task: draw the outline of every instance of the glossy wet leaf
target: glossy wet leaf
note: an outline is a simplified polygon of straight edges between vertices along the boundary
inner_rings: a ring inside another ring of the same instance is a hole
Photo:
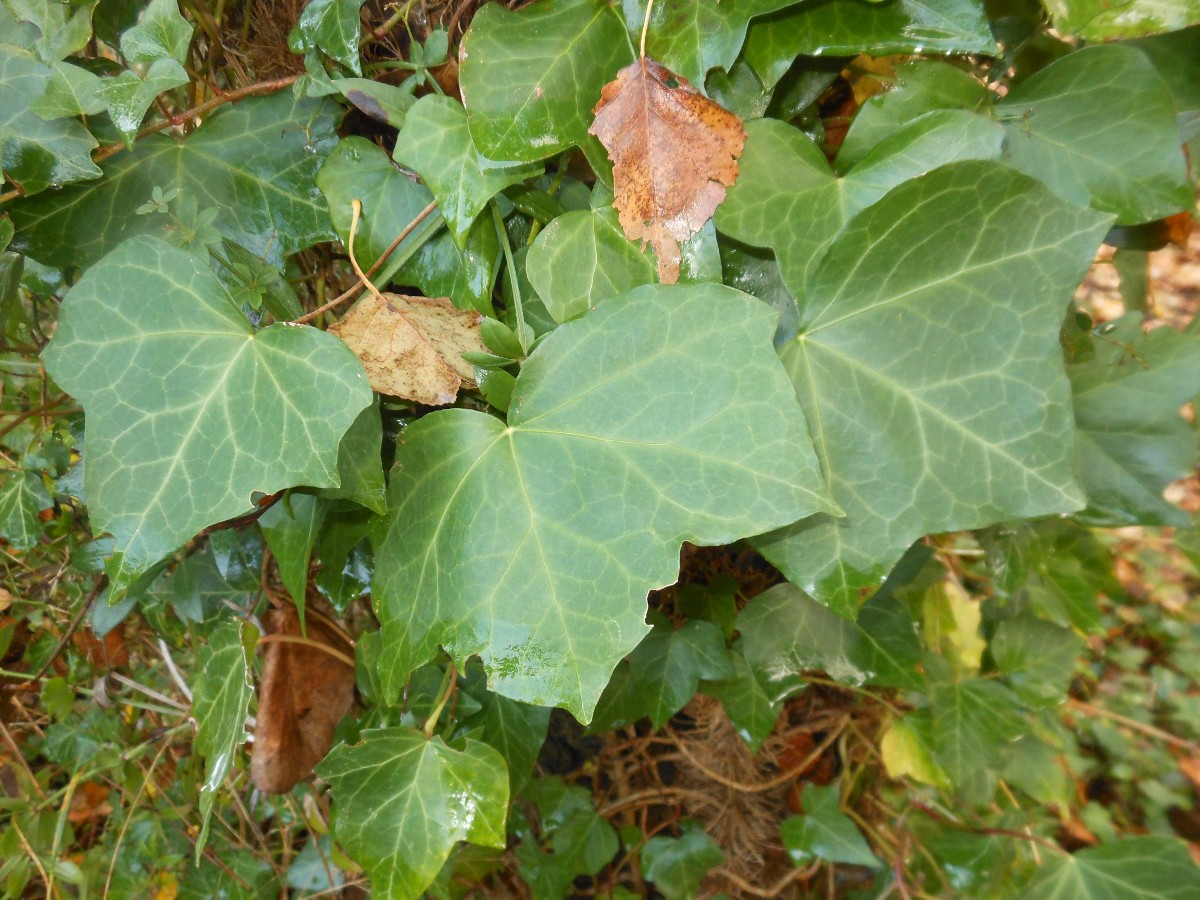
[[[389,293],[378,295],[368,293],[341,319],[327,330],[345,341],[362,363],[372,388],[380,393],[412,400],[429,406],[441,406],[453,403],[462,387],[474,385],[474,367],[463,359],[463,353],[486,351],[480,332],[481,316],[476,312],[457,309],[447,298],[430,298]]]
[[[200,794],[201,832],[194,851],[199,860],[207,836],[214,800],[233,764],[233,756],[246,740],[245,722],[250,700],[254,693],[250,657],[256,636],[251,625],[239,620],[229,620],[217,626],[204,642],[198,644],[197,679],[193,687],[193,715],[197,724],[194,751],[205,759],[205,772]]]
[[[746,137],[740,119],[702,95],[685,80],[651,59],[642,58],[619,72],[615,80],[604,86],[590,131],[600,139],[613,162],[614,202],[626,237],[652,245],[657,256],[659,282],[669,284],[679,281],[681,256],[679,244],[688,240],[709,220],[738,176],[738,160]]]
[[[135,150],[117,155],[103,165],[104,179],[10,205],[20,249],[44,265],[89,267],[131,235],[162,233],[164,216],[135,215],[137,207],[151,199],[153,188],[178,189],[182,197],[193,197],[199,207],[219,210],[214,224],[223,236],[272,263],[333,235],[324,198],[313,180],[335,139],[333,128],[336,104],[295,99],[287,92],[251,99],[220,109],[184,142],[156,134],[138,141]]]
[[[80,123],[73,119],[42,120],[30,107],[30,101],[45,93],[51,81],[52,70],[29,51],[0,42],[0,159],[5,177],[20,187],[26,196],[41,192],[52,186],[100,177],[101,170],[91,162],[90,153],[99,144]]]
[[[339,439],[372,396],[360,365],[340,340],[311,328],[277,325],[255,332],[225,289],[196,257],[149,236],[130,240],[89,270],[64,301],[57,330],[43,357],[50,373],[88,409],[85,487],[94,528],[114,534],[117,547],[108,568],[115,593],[206,526],[248,511],[255,491],[267,494],[295,485],[336,486]]]
[[[70,3],[63,0],[6,0],[7,15],[17,22],[33,26],[39,34],[35,37],[28,32],[22,33],[15,32],[4,36],[3,40],[32,50],[42,62],[49,64],[62,59],[84,48],[91,34],[90,24],[95,2]]]
[[[317,48],[357,75],[361,74],[359,55],[360,23],[360,9],[363,0],[308,0],[288,39],[289,49],[298,54]]]
[[[420,99],[406,114],[404,128],[398,137],[393,155],[398,162],[418,172],[438,202],[439,209],[459,247],[464,246],[472,224],[491,198],[505,188],[541,174],[542,166],[535,164],[497,163],[478,154],[468,131],[466,115],[461,104],[445,96],[431,95]]]
[[[684,821],[680,837],[655,836],[646,841],[641,853],[644,877],[668,900],[690,900],[695,897],[702,881],[707,872],[724,861],[726,855],[698,822]]]
[[[823,787],[810,783],[805,786],[801,795],[802,815],[793,817],[783,822],[781,829],[784,845],[794,864],[804,866],[817,859],[850,865],[876,867],[882,864],[872,852],[855,823],[839,809],[839,785],[833,784]]]
[[[1200,22],[1200,4],[1193,0],[1123,0],[1123,2],[1109,3],[1098,0],[1047,0],[1046,7],[1053,19],[1055,27],[1062,33],[1077,35],[1090,42],[1124,38],[1133,38],[1178,30]]]
[[[622,234],[615,209],[571,211],[557,217],[539,233],[528,253],[526,267],[529,279],[555,321],[564,322],[582,315],[606,299],[655,280],[655,265],[651,257]]]
[[[834,241],[813,276],[800,312],[800,335],[780,352],[804,406],[837,500],[848,511],[845,519],[815,517],[754,541],[802,590],[849,616],[913,541],[926,533],[978,527],[994,522],[1078,509],[1084,500],[1075,480],[1073,423],[1065,404],[1069,390],[1056,337],[1064,306],[1097,249],[1111,219],[1057,200],[1043,186],[1007,168],[984,161],[952,164],[907,182],[854,218]]]
[[[468,740],[462,750],[449,747],[439,737],[427,738],[421,733],[404,727],[363,731],[359,744],[337,746],[316,769],[320,777],[329,782],[334,802],[333,825],[335,839],[351,858],[368,872],[373,893],[388,900],[419,897],[435,877],[455,845],[461,841],[502,849],[506,842],[505,821],[509,797],[508,778],[503,757],[485,743]]]
[[[983,4],[975,0],[889,0],[885,2],[860,2],[856,0],[821,0],[792,5],[787,9],[752,25],[749,45],[765,39],[754,34],[757,29],[778,31],[775,41],[785,44],[793,54],[815,56],[853,56],[864,53],[874,56],[921,53],[998,55],[999,50],[984,13]]]
[[[1038,178],[1065,199],[1115,214],[1122,225],[1162,218],[1193,206],[1195,201],[1180,143],[1171,91],[1145,55],[1129,47],[1114,45],[1089,47],[1061,58],[1013,88],[995,109],[1005,124],[1007,135],[1006,153],[1014,166]]]
[[[331,154],[316,180],[328,201],[333,224],[342,241],[348,241],[352,199],[359,199],[364,206],[355,243],[357,260],[368,268],[433,198],[428,189],[403,174],[380,148],[361,137],[344,138]],[[443,228],[440,213],[435,210],[398,248],[373,280],[381,286],[391,282],[413,285],[429,297],[449,296],[461,309],[480,308],[491,293],[499,251],[494,225],[488,218],[481,218],[470,232],[464,249],[460,251]]]
[[[43,94],[29,103],[29,109],[40,118],[47,120],[102,112],[105,107],[104,101],[96,94],[101,82],[100,77],[79,66],[64,62],[55,62],[50,65],[52,76]]]
[[[936,111],[913,121],[880,143],[843,177],[836,176],[818,146],[800,130],[773,119],[749,123],[746,150],[741,163],[741,176],[715,218],[720,230],[747,244],[774,249],[784,279],[792,295],[804,303],[810,292],[808,284],[834,237],[855,214],[878,201],[892,188],[941,165],[964,159],[995,159],[1000,156],[1004,131],[986,118],[963,111]]]
[[[460,84],[472,138],[480,153],[493,160],[543,160],[575,145],[595,144],[588,135],[592,108],[604,87],[635,55],[619,13],[605,0],[542,0],[511,12],[498,3],[480,8],[460,46]]]
[[[149,108],[160,93],[188,83],[189,77],[181,65],[172,58],[154,60],[143,77],[131,70],[125,70],[115,77],[103,80],[96,90],[96,95],[104,101],[106,109],[113,123],[121,133],[128,147],[132,148],[136,135]]]
[[[791,390],[770,349],[774,315],[757,301],[719,285],[679,288],[646,286],[605,302],[594,312],[549,334],[525,363],[514,387],[508,427],[491,416],[467,410],[436,412],[408,427],[391,483],[392,508],[377,553],[379,561],[373,597],[392,652],[380,673],[391,694],[442,645],[458,660],[481,654],[493,689],[516,700],[564,706],[585,722],[617,662],[643,638],[646,591],[674,581],[681,540],[710,545],[764,530],[768,521],[792,521],[806,509],[830,509]],[[588,654],[573,651],[586,639]]]
[[[729,661],[733,668],[733,677],[718,681],[709,681],[702,684],[701,692],[720,701],[727,717],[736,732],[747,745],[752,753],[756,753],[764,741],[773,732],[780,709],[779,705],[774,703],[748,665],[740,649],[729,650]]]
[[[1167,837],[1133,837],[1082,849],[1070,855],[1056,854],[1048,857],[1025,889],[1030,895],[1049,900],[1115,900],[1134,896],[1148,900],[1185,900],[1193,895],[1197,877],[1200,873],[1182,841]]]
[[[151,0],[139,15],[136,23],[121,34],[120,41],[121,53],[129,64],[151,64],[160,59],[172,59],[181,64],[185,61],[194,28],[182,15],[176,0]]]
[[[42,525],[38,517],[39,511],[53,507],[53,501],[46,489],[39,474],[33,471],[13,468],[5,470],[0,488],[0,535],[14,550],[27,550],[36,544],[42,532]]]
[[[1190,472],[1198,453],[1195,430],[1180,414],[1180,408],[1200,391],[1200,331],[1178,332],[1168,326],[1143,333],[1140,314],[1131,314],[1097,329],[1091,338],[1092,356],[1069,366],[1077,427],[1080,479],[1088,498],[1088,507],[1077,517],[1092,525],[1187,525],[1189,516],[1162,496],[1168,484]]]

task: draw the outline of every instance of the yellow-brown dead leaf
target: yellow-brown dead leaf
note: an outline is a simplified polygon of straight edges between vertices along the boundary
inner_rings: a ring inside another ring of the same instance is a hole
[[[340,320],[328,329],[347,343],[360,360],[374,391],[434,406],[453,403],[461,386],[473,384],[473,367],[462,359],[462,352],[486,352],[480,333],[481,316],[476,312],[459,310],[448,299],[417,297],[387,293],[366,295]],[[379,298],[385,297],[391,308]]]
[[[627,238],[651,243],[658,257],[659,282],[677,283],[681,256],[679,244],[692,236],[709,220],[736,178],[746,133],[739,118],[699,93],[689,82],[653,60],[644,57],[619,72],[615,80],[604,86],[590,132],[600,138],[614,164],[614,205]]]

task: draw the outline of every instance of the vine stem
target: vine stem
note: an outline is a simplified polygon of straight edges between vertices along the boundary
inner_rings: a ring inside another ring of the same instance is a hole
[[[652,11],[654,4],[654,0],[649,0],[646,11],[640,38],[639,56],[644,59],[646,55],[645,49],[648,30]]]
[[[323,643],[293,635],[279,634],[261,635],[258,640],[259,645],[270,643],[290,643],[309,647],[323,652],[340,661],[349,667],[354,668],[354,660],[348,656]]]
[[[444,677],[439,699],[426,721],[423,730],[427,739],[431,739],[437,721],[443,709],[456,688],[457,676],[457,668],[452,659]]]
[[[431,201],[398,235],[380,257],[366,272],[367,278],[377,271],[396,249],[437,207],[436,201]],[[294,320],[291,324],[304,324],[346,301],[361,289],[367,282],[359,282],[338,296],[314,310]],[[353,247],[357,219],[352,216],[352,224],[349,247]]]

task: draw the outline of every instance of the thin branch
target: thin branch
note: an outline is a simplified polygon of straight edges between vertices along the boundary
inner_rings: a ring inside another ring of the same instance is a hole
[[[1072,698],[1067,701],[1070,708],[1091,716],[1107,718],[1131,729],[1169,744],[1194,753],[1200,751],[1200,745],[1194,742],[1185,740],[1154,726],[1143,723],[1118,713]]]
[[[327,644],[298,636],[282,634],[267,634],[258,638],[258,645],[270,643],[288,643],[301,645],[322,651],[354,669],[355,664],[352,658],[329,646]]]

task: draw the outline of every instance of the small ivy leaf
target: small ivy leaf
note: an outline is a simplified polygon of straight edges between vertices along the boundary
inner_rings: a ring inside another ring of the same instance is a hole
[[[387,293],[379,295],[368,293],[340,320],[328,329],[348,344],[363,365],[372,388],[380,393],[412,400],[429,406],[444,406],[454,402],[461,387],[473,387],[474,366],[462,358],[465,352],[486,352],[480,331],[481,316],[476,312],[457,309],[448,298],[430,298]]]
[[[361,75],[359,56],[360,24],[360,10],[363,0],[311,0],[306,5],[288,39],[289,48],[296,54],[318,49],[357,75]]]
[[[927,709],[914,711],[893,722],[881,738],[879,752],[889,777],[895,780],[907,778],[949,791],[953,786],[948,775],[933,759],[932,717]]]
[[[180,13],[177,0],[152,0],[139,16],[137,23],[123,32],[120,39],[121,52],[129,64],[151,64],[162,59],[171,59],[180,64],[185,60],[194,28]]]
[[[931,743],[934,760],[960,789],[979,776],[992,776],[1003,763],[1011,743],[1025,732],[1027,727],[1020,713],[1021,706],[1017,697],[1000,683],[979,678],[954,679],[948,664],[936,657],[926,657],[931,684],[929,693],[932,713]]]
[[[265,540],[278,564],[280,578],[295,604],[302,625],[305,620],[305,604],[312,551],[330,503],[322,498],[306,493],[290,493],[260,516],[259,525]]]
[[[85,489],[94,526],[116,536],[116,550],[108,568],[115,598],[144,570],[176,549],[205,526],[242,514],[251,507],[253,491],[269,494],[293,485],[336,486],[338,441],[372,396],[360,364],[340,340],[311,328],[274,325],[255,333],[235,302],[204,262],[153,237],[132,238],[88,271],[64,299],[56,333],[44,353],[45,365],[63,388],[81,400],[87,410]]]
[[[206,760],[204,781],[200,791],[201,832],[196,844],[196,860],[200,859],[206,839],[215,796],[233,765],[233,755],[246,739],[245,722],[250,700],[253,695],[250,661],[257,635],[251,626],[239,620],[230,620],[218,625],[205,641],[199,643],[197,651],[197,680],[193,688],[193,715],[197,723],[195,751]]]
[[[720,285],[667,287],[651,284],[605,302],[597,311],[552,331],[528,358],[514,386],[507,427],[493,416],[469,410],[438,411],[407,428],[392,479],[389,514],[379,542],[373,597],[390,649],[380,674],[391,696],[397,695],[411,671],[431,659],[441,644],[458,660],[481,654],[494,690],[514,699],[567,708],[586,721],[615,665],[645,635],[645,593],[676,579],[680,543],[717,544],[762,531],[770,521],[792,521],[806,509],[830,509],[801,414],[771,346],[775,315],[765,304]],[[587,640],[588,655],[572,651]]]
[[[1052,708],[1063,702],[1080,653],[1081,639],[1073,630],[1048,622],[1026,613],[1015,618],[1002,620],[996,630],[988,647],[999,671],[1005,674],[1009,683],[1027,705],[1034,708]]]
[[[138,131],[148,109],[160,93],[188,83],[188,75],[178,61],[170,58],[160,58],[151,63],[143,78],[131,70],[124,70],[114,78],[104,79],[95,90],[95,95],[102,99],[113,123],[123,136],[127,147],[132,148]]]
[[[787,819],[781,827],[784,844],[791,859],[798,866],[806,865],[815,858],[829,862],[872,867],[882,866],[881,862],[872,852],[855,823],[839,809],[840,786],[835,783],[822,788],[812,783],[807,783],[800,798],[805,814]]]
[[[644,876],[669,900],[691,900],[696,897],[700,885],[708,871],[724,861],[725,855],[717,843],[708,835],[703,826],[692,820],[682,822],[682,834],[677,838],[657,836],[647,840],[641,854]]]
[[[361,112],[375,120],[399,129],[403,129],[406,114],[416,101],[412,92],[415,85],[415,79],[406,79],[399,87],[363,78],[340,78],[331,80],[345,98]]]
[[[376,895],[391,900],[404,900],[419,897],[437,875],[456,843],[463,841],[502,849],[506,843],[505,821],[509,797],[509,782],[503,756],[486,744],[468,739],[461,751],[447,746],[438,736],[431,739],[416,730],[398,727],[363,731],[359,745],[338,745],[317,768],[317,774],[330,783],[334,802],[333,827],[336,840],[353,860],[366,868]]]
[[[9,469],[4,472],[3,481],[0,485],[0,534],[15,550],[27,550],[37,543],[42,530],[38,515],[39,511],[51,507],[53,502],[38,473],[23,469]]]
[[[1071,898],[1075,900],[1113,900],[1126,897],[1136,897],[1140,900],[1185,900],[1195,895],[1195,887],[1200,874],[1184,843],[1174,838],[1145,836],[1127,838],[1082,849],[1071,855],[1060,853],[1048,854],[1024,889],[1024,896],[1047,898]]]
[[[41,35],[35,40],[28,35],[5,37],[5,43],[28,47],[33,50],[41,61],[49,65],[83,49],[92,36],[91,21],[96,2],[92,0],[79,3],[72,3],[61,0],[7,0],[5,18],[35,26]],[[32,98],[27,95],[21,100],[26,104]],[[173,5],[175,0],[165,0]]]
[[[761,683],[751,670],[742,652],[736,647],[727,652],[734,676],[718,681],[707,681],[701,684],[701,693],[719,701],[736,733],[746,744],[752,753],[757,753],[765,739],[773,732],[781,706],[772,702]]]
[[[605,85],[594,111],[595,120],[588,132],[600,138],[614,164],[614,205],[627,238],[651,243],[657,256],[659,281],[667,285],[679,281],[680,247],[709,220],[738,176],[738,162],[746,136],[741,120],[701,94],[687,82],[656,62],[643,57],[620,71],[615,80]]]

